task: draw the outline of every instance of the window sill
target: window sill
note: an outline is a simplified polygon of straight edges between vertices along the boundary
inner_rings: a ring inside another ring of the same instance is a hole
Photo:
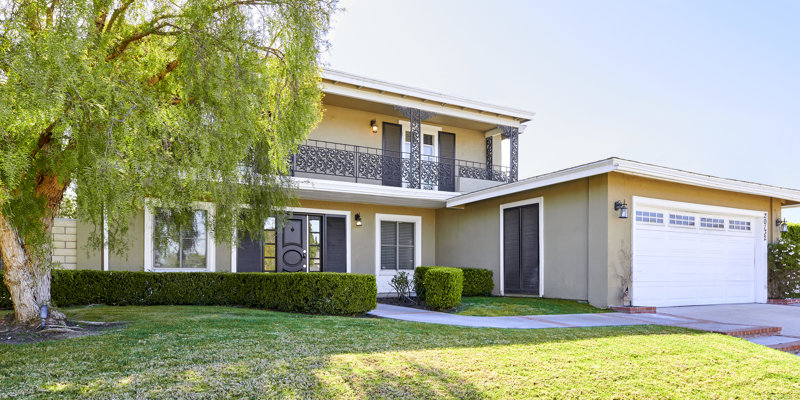
[[[154,268],[149,271],[152,272],[212,272],[207,268]]]

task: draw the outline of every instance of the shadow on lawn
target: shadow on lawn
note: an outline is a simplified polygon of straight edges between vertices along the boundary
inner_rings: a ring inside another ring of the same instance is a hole
[[[70,316],[82,319],[132,321],[128,326],[105,335],[28,345],[0,345],[0,393],[8,393],[12,397],[168,397],[214,398],[218,397],[381,398],[484,398],[488,396],[467,379],[469,374],[483,374],[469,365],[471,355],[460,350],[471,348],[499,348],[516,345],[545,345],[592,339],[672,333],[691,334],[695,332],[674,328],[646,326],[521,330],[457,327],[368,318],[314,316],[225,307],[162,306],[140,307],[100,307],[69,310]],[[447,370],[447,358],[458,360],[459,370]],[[30,370],[48,370],[47,374],[31,376]],[[187,381],[187,373],[196,378]]]

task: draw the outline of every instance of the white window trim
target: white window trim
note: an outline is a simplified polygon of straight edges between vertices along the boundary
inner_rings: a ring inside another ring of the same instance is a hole
[[[292,213],[318,214],[329,215],[344,215],[346,218],[346,272],[351,274],[351,211],[339,210],[293,207],[289,207],[284,211]],[[231,265],[230,269],[232,273],[237,272],[237,252],[236,233],[235,230],[231,246],[231,254],[230,259]],[[308,253],[308,248],[305,249]]]
[[[381,221],[402,222],[409,222],[415,224],[415,247],[414,252],[415,256],[414,265],[415,269],[421,265],[422,251],[423,242],[421,237],[422,225],[422,216],[407,215],[381,214],[375,213],[375,272],[376,276],[394,276],[400,271],[408,271],[406,270],[381,270]]]
[[[154,231],[154,214],[153,209],[159,206],[157,201],[153,199],[146,199],[144,210],[145,215],[144,244],[144,267],[145,271],[156,272],[215,272],[216,267],[215,263],[216,259],[216,242],[214,238],[213,225],[213,221],[215,217],[215,208],[212,203],[204,202],[195,202],[191,204],[194,209],[203,210],[207,211],[206,230],[206,268],[154,268],[154,261],[153,237]]]
[[[755,239],[755,301],[761,303],[767,303],[767,239],[769,226],[768,221],[768,210],[760,211],[708,205],[659,199],[637,196],[632,196],[631,206],[633,214],[640,207],[651,209],[682,211],[696,215],[710,216],[721,215],[726,219],[726,224],[725,232],[732,233],[737,231],[728,228],[730,217],[740,217],[746,221],[751,221],[751,231],[741,231],[747,235],[754,235]],[[631,266],[630,283],[630,297],[632,304],[636,305],[636,288],[634,282],[637,259],[635,249],[635,241],[636,225],[641,223],[633,219],[630,233]],[[696,226],[689,228],[699,229],[699,219],[696,219]],[[664,223],[669,226],[667,217]]]
[[[538,204],[539,218],[539,231],[538,235],[539,245],[539,280],[538,297],[544,297],[544,242],[543,244],[544,235],[543,197],[529,199],[510,203],[501,204],[499,208],[499,233],[500,255],[499,259],[500,271],[500,296],[504,295],[504,227],[503,218],[504,210],[508,208],[513,208],[527,205]]]

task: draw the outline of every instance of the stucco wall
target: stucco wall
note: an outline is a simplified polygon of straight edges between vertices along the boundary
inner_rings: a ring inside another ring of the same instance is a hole
[[[309,135],[309,139],[326,141],[377,148],[382,148],[382,131],[383,122],[398,123],[401,119],[395,116],[386,115],[329,105],[325,105],[322,121],[318,125]],[[485,136],[483,132],[450,126],[439,126],[442,131],[454,133],[456,138],[456,158],[471,161],[484,163],[486,159],[485,154]],[[374,118],[379,128],[379,133],[372,134],[369,124]],[[496,164],[501,164],[500,150],[494,155]]]
[[[355,221],[351,220],[351,269],[352,273],[375,274],[376,269],[375,256],[376,241],[375,214],[390,214],[414,216],[420,216],[422,223],[421,235],[422,244],[421,265],[433,265],[436,261],[436,212],[432,209],[428,209],[349,203],[301,200],[300,207],[307,208],[329,210],[350,211],[352,220],[357,212],[362,217],[362,226],[356,226]]]
[[[127,249],[120,254],[113,252],[109,252],[109,271],[143,271],[144,267],[144,211],[142,210],[131,217],[126,236]],[[77,222],[77,243],[78,247],[77,262],[78,269],[89,269],[102,270],[102,251],[88,248],[87,246],[89,235],[94,229],[93,225],[83,222]],[[230,271],[230,245],[226,243],[216,243],[215,271],[223,272]]]
[[[606,209],[608,217],[608,284],[607,305],[618,305],[622,303],[621,295],[622,291],[620,273],[630,269],[630,263],[625,264],[625,260],[632,253],[631,244],[631,219],[618,219],[618,212],[613,210],[613,203],[618,200],[624,200],[631,206],[633,196],[647,197],[674,201],[768,212],[768,241],[773,241],[780,236],[779,228],[774,225],[775,219],[780,217],[780,200],[767,197],[736,193],[650,179],[619,173],[609,173],[608,178],[608,205]]]
[[[494,272],[495,294],[500,294],[500,208],[501,204],[542,197],[543,225],[543,293],[544,297],[586,300],[588,296],[589,242],[593,235],[604,235],[604,225],[590,221],[591,202],[602,196],[601,201],[605,201],[604,183],[601,178],[583,179],[469,204],[462,209],[437,209],[437,264],[451,266],[470,266],[490,269]]]

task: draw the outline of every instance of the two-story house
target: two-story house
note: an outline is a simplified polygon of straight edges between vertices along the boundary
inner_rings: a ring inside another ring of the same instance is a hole
[[[198,208],[195,237],[178,239],[172,248],[157,250],[154,244],[161,222],[153,210],[145,209],[131,221],[129,254],[121,258],[105,250],[87,254],[79,250],[78,267],[107,270],[263,272],[269,273],[325,271],[376,275],[379,292],[390,292],[388,281],[397,273],[425,265],[472,266],[494,271],[496,295],[514,294],[585,300],[601,307],[631,302],[635,305],[705,304],[766,301],[766,243],[779,236],[781,207],[800,203],[800,191],[708,176],[614,158],[526,179],[519,179],[519,136],[535,113],[502,107],[328,70],[322,82],[324,118],[291,160],[291,172],[300,206],[291,210],[283,227],[272,220],[265,221],[263,238],[233,244],[215,242],[212,232],[202,228],[213,206]],[[78,224],[78,247],[85,246],[90,227]]]

